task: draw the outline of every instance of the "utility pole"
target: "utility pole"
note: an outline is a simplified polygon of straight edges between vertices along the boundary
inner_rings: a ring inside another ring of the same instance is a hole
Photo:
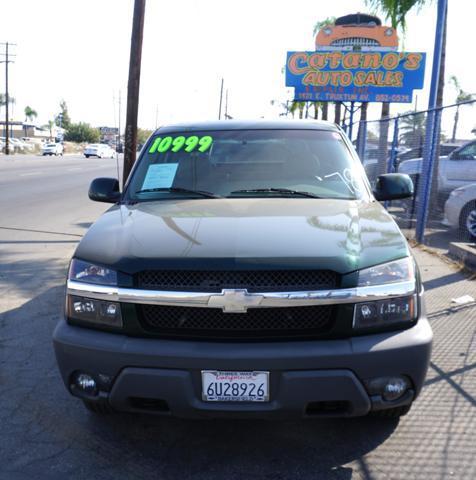
[[[221,120],[222,103],[223,93],[224,80],[222,77],[221,82],[220,96],[219,107],[219,112],[218,119]]]
[[[228,119],[228,89],[226,89],[225,100],[225,114],[224,116],[225,120]]]
[[[123,177],[123,183],[124,185],[134,164],[136,159],[137,141],[137,126],[139,95],[143,33],[146,0],[134,0],[134,6],[131,41],[128,87],[124,154]]]
[[[5,63],[5,99],[6,103],[5,108],[6,106],[5,123],[5,152],[7,155],[10,153],[9,148],[9,135],[10,137],[9,128],[9,105],[10,99],[9,101],[8,78],[8,67],[9,63],[15,63],[11,60],[9,60],[9,56],[16,56],[9,54],[9,46],[16,46],[16,44],[12,44],[7,42],[0,44],[5,46],[5,53],[1,53],[5,58],[5,60],[0,60],[0,63]]]
[[[119,107],[118,116],[118,135],[116,143],[116,150],[118,153],[122,150],[121,143],[121,90],[119,90],[118,109]]]

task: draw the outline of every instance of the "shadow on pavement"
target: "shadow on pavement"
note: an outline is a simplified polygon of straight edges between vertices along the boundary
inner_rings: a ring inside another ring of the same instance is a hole
[[[0,450],[2,454],[0,478],[13,478],[17,475],[29,475],[33,478],[77,478],[114,479],[118,478],[205,479],[275,479],[300,478],[351,479],[354,469],[344,465],[357,460],[360,470],[369,478],[363,457],[386,441],[398,425],[397,421],[372,418],[344,419],[325,419],[282,423],[250,420],[212,420],[194,421],[141,415],[117,414],[101,417],[86,411],[80,401],[70,396],[65,389],[56,366],[51,339],[53,329],[62,315],[64,288],[57,285],[16,309],[0,314],[0,386],[2,393],[0,397]]]

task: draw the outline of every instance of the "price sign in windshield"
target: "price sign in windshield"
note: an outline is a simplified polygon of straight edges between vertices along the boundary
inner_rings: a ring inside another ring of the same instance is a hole
[[[175,137],[169,136],[164,137],[156,137],[148,153],[165,153],[169,151],[174,152],[184,151],[190,153],[194,151],[205,152],[210,149],[214,139],[210,136],[204,136],[200,137],[196,136],[179,136]]]

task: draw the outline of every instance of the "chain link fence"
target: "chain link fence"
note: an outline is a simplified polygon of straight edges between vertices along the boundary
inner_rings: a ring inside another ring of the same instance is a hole
[[[436,109],[432,111],[413,112],[377,121],[361,121],[354,125],[352,138],[370,181],[373,186],[379,175],[385,173],[407,173],[414,182],[414,198],[388,202],[386,206],[408,238],[441,250],[451,250],[453,242],[476,242],[476,117],[475,100]]]

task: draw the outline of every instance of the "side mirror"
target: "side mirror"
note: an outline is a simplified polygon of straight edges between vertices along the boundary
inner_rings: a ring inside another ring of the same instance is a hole
[[[120,200],[121,194],[119,188],[119,183],[117,179],[111,178],[97,178],[92,181],[89,190],[88,195],[91,200],[100,202],[111,203],[115,203]]]
[[[378,177],[375,188],[374,193],[375,198],[379,201],[383,201],[407,198],[413,196],[414,190],[413,183],[410,177],[407,174],[391,173],[381,175]]]

